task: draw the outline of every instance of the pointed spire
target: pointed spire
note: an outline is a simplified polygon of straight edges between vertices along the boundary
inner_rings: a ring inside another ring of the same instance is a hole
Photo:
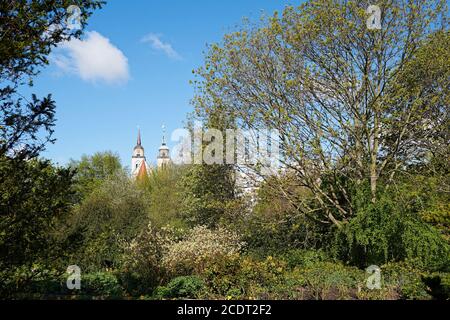
[[[141,134],[139,126],[138,128],[138,132],[137,145],[140,146],[141,146]]]
[[[165,146],[166,145],[165,138],[165,125],[162,125],[163,134],[162,141],[162,145]]]

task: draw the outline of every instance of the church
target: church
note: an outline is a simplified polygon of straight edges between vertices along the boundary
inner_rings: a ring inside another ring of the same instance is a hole
[[[144,148],[142,144],[140,128],[138,132],[137,143],[135,147],[134,147],[131,164],[131,174],[132,178],[137,179],[147,176],[152,167],[147,163]],[[171,164],[170,151],[166,143],[165,138],[165,134],[163,133],[162,143],[159,149],[157,159],[157,169],[160,169],[166,167]]]

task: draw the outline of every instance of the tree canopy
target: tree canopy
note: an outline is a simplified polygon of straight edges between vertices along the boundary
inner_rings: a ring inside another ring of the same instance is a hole
[[[283,167],[295,174],[298,185],[310,189],[315,202],[290,196],[299,211],[307,215],[314,215],[325,224],[331,223],[339,227],[355,214],[349,188],[367,185],[371,190],[371,201],[376,203],[380,180],[386,185],[392,183],[394,176],[403,170],[408,164],[425,161],[425,156],[436,141],[428,137],[439,136],[448,113],[448,49],[445,45],[448,40],[445,1],[382,1],[378,4],[382,11],[381,30],[367,29],[367,1],[343,1],[323,0],[303,3],[298,9],[289,6],[280,14],[276,13],[255,26],[249,25],[225,37],[222,43],[211,45],[204,65],[196,71],[197,95],[194,100],[198,117],[208,120],[218,112],[227,114],[239,127],[257,130],[278,129]],[[413,70],[420,67],[427,76],[422,76]],[[317,216],[317,207],[321,208],[321,216]]]

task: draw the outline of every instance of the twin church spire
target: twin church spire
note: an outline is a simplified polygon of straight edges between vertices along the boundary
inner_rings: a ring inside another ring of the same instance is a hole
[[[148,175],[148,171],[150,168],[147,162],[145,155],[144,147],[142,146],[141,131],[142,130],[138,129],[137,143],[133,151],[131,166],[131,172],[133,178],[140,178]],[[171,163],[169,149],[166,144],[165,135],[165,126],[163,126],[163,132],[162,143],[159,149],[157,157],[157,168],[163,168],[167,166]]]

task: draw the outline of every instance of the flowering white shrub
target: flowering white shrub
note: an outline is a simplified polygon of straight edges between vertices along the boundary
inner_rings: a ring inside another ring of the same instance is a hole
[[[204,226],[199,226],[192,229],[181,241],[171,244],[168,248],[163,258],[163,265],[171,275],[186,275],[194,273],[201,274],[209,264],[224,258],[238,253],[244,244],[238,235],[230,231],[223,228],[212,230]]]

